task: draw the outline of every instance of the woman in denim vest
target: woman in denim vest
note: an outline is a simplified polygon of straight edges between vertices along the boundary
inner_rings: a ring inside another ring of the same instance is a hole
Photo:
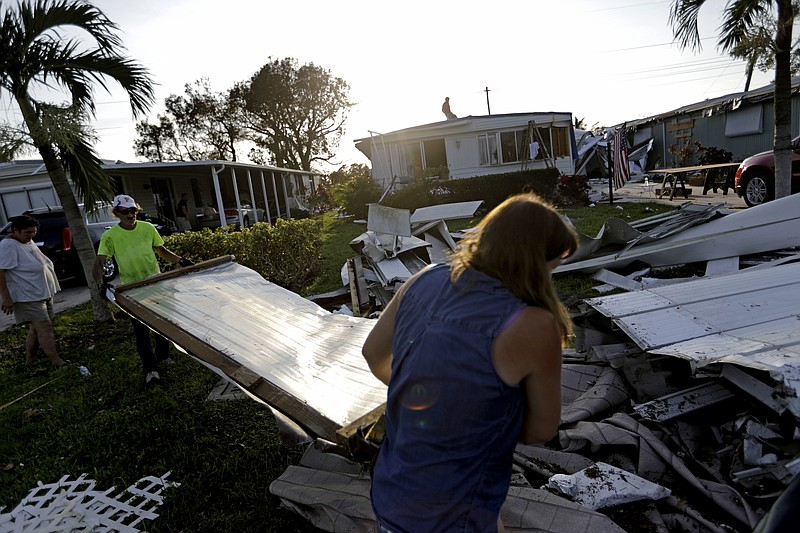
[[[386,408],[386,435],[374,468],[371,495],[378,531],[395,533],[503,531],[499,513],[509,488],[515,443],[543,443],[554,437],[560,420],[561,374],[561,349],[571,332],[571,319],[557,296],[549,273],[578,247],[575,234],[556,211],[533,194],[519,194],[506,200],[485,217],[476,229],[463,239],[448,264],[434,265],[413,276],[390,302],[365,342],[363,352],[373,374],[389,386]]]

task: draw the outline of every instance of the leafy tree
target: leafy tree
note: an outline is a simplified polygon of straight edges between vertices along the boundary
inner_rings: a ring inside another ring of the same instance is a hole
[[[109,179],[92,147],[92,136],[79,125],[94,112],[93,81],[105,89],[107,80],[115,80],[128,94],[134,116],[143,114],[153,102],[153,86],[147,70],[122,54],[124,48],[116,31],[118,27],[97,8],[82,0],[25,0],[14,6],[6,6],[0,24],[0,87],[9,92],[19,107],[30,139],[41,156],[73,232],[74,243],[88,281],[92,279],[92,268],[96,255],[67,174],[68,169],[77,193],[83,200],[88,210],[93,210],[96,200],[106,200],[112,195]],[[34,98],[35,90],[38,86],[55,87],[65,90],[71,98],[69,106],[50,105]],[[89,283],[95,321],[110,320],[109,310],[93,283]],[[82,37],[68,37],[75,32],[64,33],[66,29],[79,30]]]
[[[158,125],[143,121],[136,125],[139,136],[134,145],[135,152],[151,161],[175,161],[220,160],[237,161],[237,145],[248,137],[243,126],[242,103],[233,91],[215,93],[211,91],[208,79],[202,78],[191,85],[185,84],[185,95],[170,95],[165,100],[166,115],[158,115]]]
[[[773,39],[775,74],[774,105],[775,125],[774,141],[775,167],[775,197],[779,198],[790,194],[791,176],[791,63],[792,29],[795,11],[791,0],[728,0],[724,10],[718,43],[719,48],[727,52],[732,52],[758,25],[760,20],[766,15],[772,15],[776,21],[776,32]],[[699,50],[701,45],[698,27],[698,17],[700,8],[705,4],[705,0],[674,0],[671,8],[670,17],[674,35],[680,46]]]
[[[754,25],[747,29],[742,39],[730,52],[733,57],[745,60],[747,65],[747,76],[744,91],[749,90],[753,72],[756,68],[765,73],[775,69],[775,36],[777,32],[777,20],[767,12],[757,15]],[[795,39],[792,45],[792,52],[790,57],[792,77],[800,71],[800,55],[797,48],[799,39]],[[795,0],[792,5],[796,14],[800,8],[800,3]]]
[[[248,82],[239,84],[235,89],[244,103],[247,123],[254,133],[253,142],[269,152],[269,162],[275,166],[311,170],[312,163],[319,161],[330,162],[344,132],[343,125],[348,112],[353,105],[348,98],[349,85],[343,80],[334,76],[328,71],[311,63],[299,66],[294,58],[268,61]]]
[[[157,115],[158,124],[152,124],[147,121],[142,121],[135,125],[136,132],[139,136],[134,143],[135,154],[144,157],[149,161],[161,162],[166,161],[182,161],[180,146],[175,130],[175,123],[167,116]]]
[[[770,12],[764,12],[756,15],[753,26],[746,29],[741,41],[730,51],[732,56],[744,60],[747,64],[747,80],[744,87],[745,92],[750,90],[750,81],[756,68],[762,72],[768,72],[775,69],[775,36],[778,32],[778,22]],[[800,70],[800,54],[797,48],[798,38],[792,43],[791,64],[791,75],[795,76]],[[792,5],[795,18],[800,11],[800,2],[793,0]]]
[[[352,164],[348,166],[343,166],[329,175],[327,180],[331,183],[333,200],[341,207],[343,211],[360,219],[366,218],[368,213],[368,204],[378,202],[383,192],[371,175],[369,167],[362,164]]]
[[[0,124],[0,162],[11,162],[27,151],[27,145],[26,141],[27,133],[9,123],[5,122]]]

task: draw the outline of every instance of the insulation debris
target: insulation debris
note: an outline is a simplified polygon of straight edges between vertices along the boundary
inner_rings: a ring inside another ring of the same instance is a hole
[[[655,500],[665,498],[671,494],[670,490],[606,463],[599,462],[571,475],[557,474],[552,476],[548,482],[548,487],[559,491],[585,507],[595,510],[648,499]]]

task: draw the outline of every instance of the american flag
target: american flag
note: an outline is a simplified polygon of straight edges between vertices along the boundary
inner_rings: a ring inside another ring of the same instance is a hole
[[[623,124],[617,132],[613,143],[614,147],[613,162],[613,188],[617,189],[623,186],[626,182],[630,180],[630,174],[628,152],[629,147],[627,141],[626,124]]]

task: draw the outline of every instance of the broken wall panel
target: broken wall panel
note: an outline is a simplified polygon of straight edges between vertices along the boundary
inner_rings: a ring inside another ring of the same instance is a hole
[[[784,389],[776,400],[800,418],[800,339],[796,334],[800,316],[800,264],[786,264],[769,269],[753,271],[745,270],[737,273],[635,292],[586,300],[587,304],[609,318],[641,348],[651,353],[683,358],[691,361],[697,368],[713,363],[729,363],[768,372]]]
[[[416,209],[410,218],[410,223],[414,225],[437,220],[449,220],[470,218],[476,215],[484,202],[478,201],[460,202],[436,205]]]
[[[385,401],[386,389],[370,372],[361,352],[361,346],[376,321],[331,313],[294,293],[265,280],[257,273],[229,260],[200,263],[186,272],[176,271],[117,288],[116,301],[126,311],[162,334],[194,356],[221,370],[227,377],[266,403],[280,411],[315,435],[331,440],[336,440],[336,430],[375,408]]]
[[[641,261],[651,266],[666,266],[724,258],[782,249],[800,245],[800,234],[796,231],[800,220],[800,195],[791,195],[694,226],[682,231],[657,240],[601,255],[585,258],[580,249],[575,256],[577,261],[563,264],[554,269],[553,273],[576,272],[592,273],[602,268],[622,268],[636,261]]]

